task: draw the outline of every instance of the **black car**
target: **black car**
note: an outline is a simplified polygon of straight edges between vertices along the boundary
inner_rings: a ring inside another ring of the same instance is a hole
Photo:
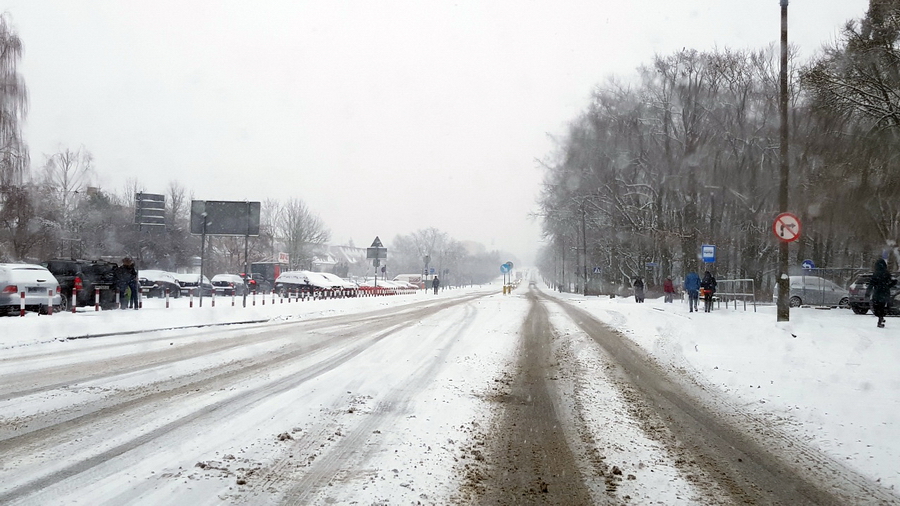
[[[138,282],[142,293],[147,297],[163,297],[167,295],[174,298],[180,297],[181,293],[181,286],[174,274],[167,271],[152,269],[140,270],[138,274]]]
[[[180,286],[181,295],[186,296],[190,295],[197,296],[201,295],[200,291],[202,288],[202,296],[210,296],[214,293],[214,288],[208,277],[204,276],[201,283],[199,274],[194,274],[176,273],[175,276]]]
[[[66,259],[57,259],[46,260],[40,264],[47,268],[59,282],[62,299],[60,308],[65,311],[73,308],[71,299],[76,279],[81,278],[82,288],[77,292],[75,304],[76,307],[89,306],[95,305],[95,291],[99,290],[99,301],[102,309],[114,309],[116,305],[116,299],[115,272],[118,264],[102,260]]]
[[[849,294],[849,307],[857,314],[866,314],[871,308],[870,296],[867,292],[872,273],[865,273],[857,276],[848,288]],[[900,314],[900,281],[891,288],[891,300],[887,312],[893,315]],[[896,282],[900,277],[897,272],[890,275]]]

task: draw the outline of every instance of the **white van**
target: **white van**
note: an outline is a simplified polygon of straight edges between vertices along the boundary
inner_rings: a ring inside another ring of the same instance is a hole
[[[59,311],[61,302],[60,286],[53,274],[43,266],[32,264],[0,263],[0,314],[18,314],[21,306],[21,293],[25,293],[25,311],[35,311],[46,314],[48,307],[52,304],[54,311]]]
[[[421,289],[425,288],[425,284],[423,280],[423,276],[420,274],[401,274],[394,277],[392,281],[403,282],[408,283],[417,287]]]

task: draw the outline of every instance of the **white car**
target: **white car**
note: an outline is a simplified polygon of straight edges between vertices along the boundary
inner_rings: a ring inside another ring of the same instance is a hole
[[[356,289],[359,287],[356,283],[343,279],[336,275],[331,273],[326,273],[317,273],[329,280],[337,286],[346,289]]]
[[[22,293],[24,293],[25,310],[46,313],[49,307],[53,306],[54,311],[58,311],[62,301],[59,284],[51,272],[43,266],[31,264],[1,263],[0,268],[0,314],[16,314],[20,311],[22,300]]]

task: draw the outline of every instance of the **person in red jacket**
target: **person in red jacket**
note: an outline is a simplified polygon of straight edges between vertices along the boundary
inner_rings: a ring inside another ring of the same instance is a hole
[[[664,303],[672,303],[674,298],[675,290],[674,285],[671,279],[671,277],[667,277],[665,281],[663,286],[664,290]]]

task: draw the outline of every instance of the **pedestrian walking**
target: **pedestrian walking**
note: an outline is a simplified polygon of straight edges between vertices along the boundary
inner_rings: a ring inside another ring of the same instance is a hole
[[[715,294],[717,286],[716,280],[712,274],[706,270],[700,284],[702,292],[703,290],[705,312],[711,312],[712,308],[713,295]]]
[[[636,276],[633,283],[634,293],[636,303],[644,303],[644,282],[640,276]]]
[[[890,304],[891,300],[890,290],[897,282],[888,271],[886,261],[880,258],[874,263],[874,271],[867,290],[867,295],[871,302],[873,312],[878,319],[877,324],[877,328],[884,328],[886,311]]]
[[[674,285],[671,279],[671,277],[667,277],[665,281],[663,286],[664,292],[664,303],[672,303],[674,298],[675,290]]]
[[[684,290],[688,293],[688,297],[690,312],[698,310],[699,293],[701,282],[700,278],[695,271],[691,271],[686,275],[684,283]]]
[[[440,285],[440,280],[439,282],[438,276],[435,275],[432,281],[432,286],[435,296],[438,292],[438,289]]]

